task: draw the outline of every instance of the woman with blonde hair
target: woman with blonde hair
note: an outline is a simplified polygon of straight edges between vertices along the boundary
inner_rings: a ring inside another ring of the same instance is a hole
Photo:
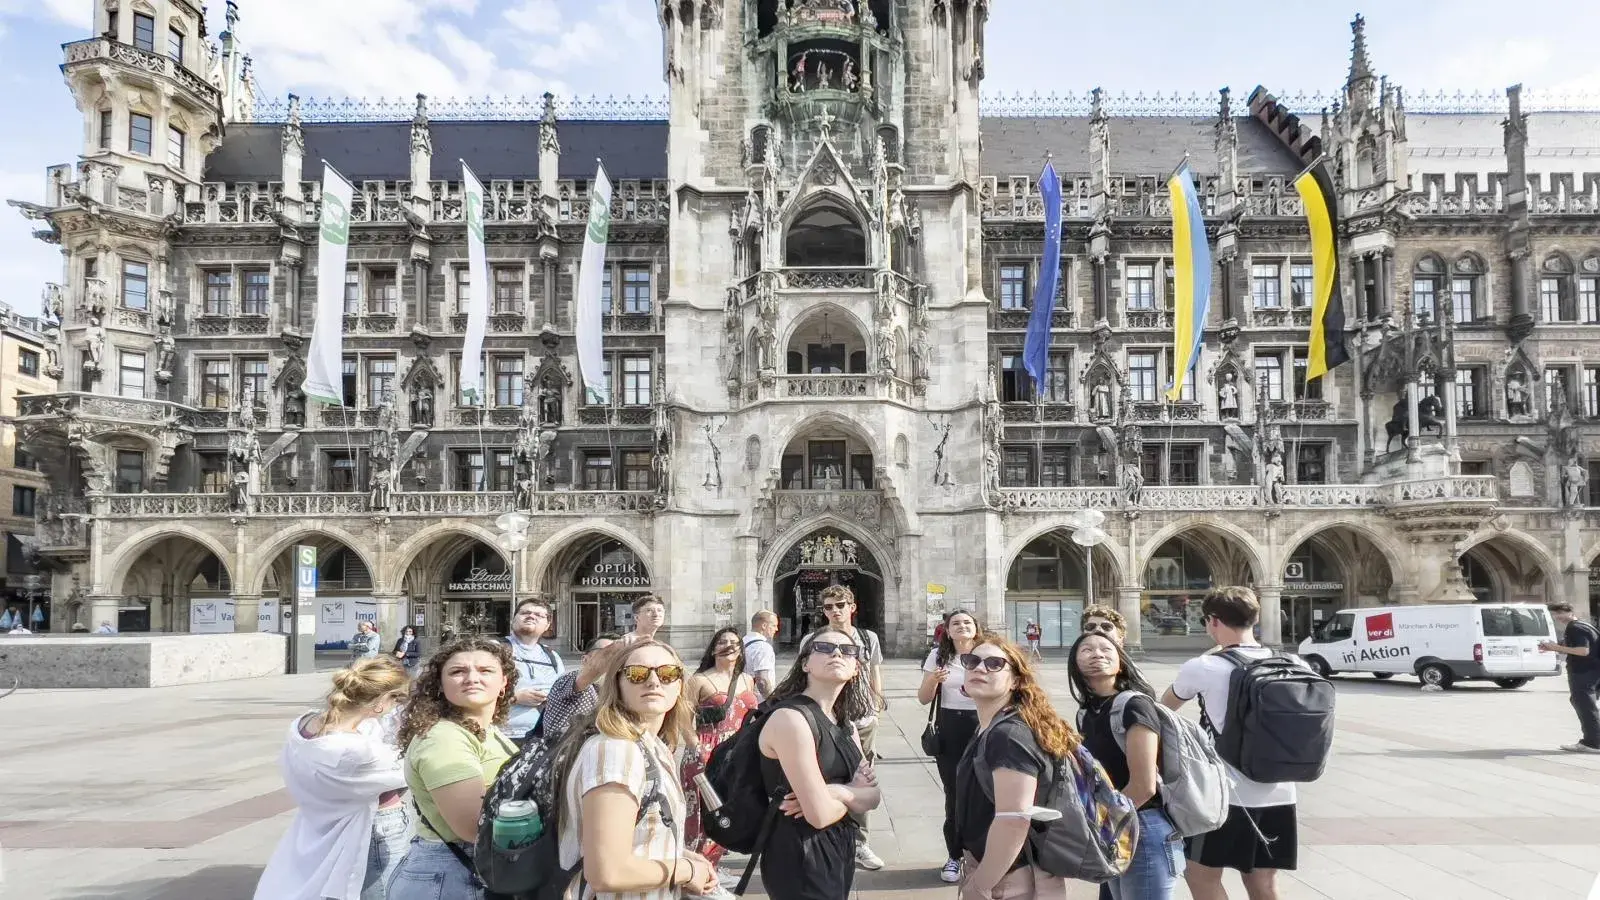
[[[383,738],[377,722],[403,698],[411,680],[394,658],[363,659],[333,674],[333,685],[322,710],[304,713],[291,724],[281,761],[286,787],[298,806],[287,831],[279,843],[259,881],[254,896],[259,900],[383,900],[385,880],[401,856],[408,825],[402,798],[405,783],[397,753]]]
[[[1056,713],[1026,654],[1005,636],[987,631],[958,660],[964,671],[964,689],[976,704],[979,731],[961,762],[957,774],[958,837],[965,858],[960,886],[960,900],[1025,900],[1029,898],[1066,898],[1066,881],[1030,864],[1023,851],[1031,826],[1029,813],[1048,789],[1055,761],[1069,757],[1082,741],[1079,733]],[[974,765],[981,753],[983,766]]]
[[[684,751],[695,752],[694,703],[684,690],[685,667],[672,647],[649,638],[639,638],[618,655],[601,685],[598,708],[591,719],[575,724],[558,749],[554,763],[561,802],[559,818],[559,865],[567,872],[581,866],[583,900],[609,900],[625,895],[632,900],[670,900],[685,892],[704,895],[717,887],[715,868],[704,856],[685,849],[683,831],[687,808],[677,760]]]
[[[420,822],[403,860],[389,878],[387,900],[476,900],[482,893],[471,858],[483,796],[505,762],[517,749],[497,726],[506,724],[516,685],[511,650],[503,641],[477,636],[461,636],[434,653],[424,665],[402,714],[397,740],[404,758],[405,784],[411,789]]]

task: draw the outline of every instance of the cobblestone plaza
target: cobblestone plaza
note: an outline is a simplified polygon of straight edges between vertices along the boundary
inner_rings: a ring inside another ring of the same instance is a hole
[[[1211,584],[1249,581],[1260,589],[1267,643],[1294,642],[1341,606],[1487,599],[1591,602],[1600,361],[1600,115],[1518,87],[1496,96],[1409,94],[1383,77],[1359,18],[1327,45],[1350,50],[1346,82],[1292,95],[1273,85],[1185,100],[1090,94],[1033,100],[981,96],[986,2],[699,0],[661,7],[666,102],[312,103],[264,98],[247,61],[249,3],[228,4],[225,33],[207,43],[190,0],[142,0],[132,15],[95,2],[95,32],[64,46],[62,72],[85,125],[78,160],[49,169],[45,202],[15,204],[64,255],[62,280],[46,287],[49,374],[61,389],[21,398],[16,427],[51,484],[30,549],[48,569],[52,628],[116,620],[124,632],[279,628],[296,545],[318,550],[321,644],[341,643],[361,618],[396,629],[504,628],[512,592],[552,599],[562,647],[620,625],[639,591],[665,596],[672,640],[694,646],[721,620],[768,607],[799,623],[831,582],[854,587],[864,621],[902,651],[922,645],[930,609],[965,604],[1014,629],[1040,621],[1046,647],[1068,643],[1087,599],[1119,606],[1145,648],[1186,648],[1198,641],[1197,597]],[[343,407],[310,405],[301,390],[316,286],[317,221],[325,162],[357,182],[343,300]],[[1172,229],[1164,175],[1188,155],[1217,259],[1199,366],[1177,400],[1161,399],[1171,369]],[[1322,157],[1339,187],[1343,300],[1354,360],[1319,382],[1305,379],[1310,240],[1293,176]],[[574,287],[596,156],[616,179],[602,317],[610,403],[590,403],[576,381]],[[485,178],[492,291],[482,406],[463,405],[459,372],[468,294],[459,158]],[[1035,180],[1048,151],[1064,181],[1064,260],[1055,298],[1037,298],[1044,209]],[[1056,302],[1047,377],[1035,385],[1020,369],[1024,326],[1038,302]],[[514,508],[531,513],[530,544],[511,559],[495,548],[493,521]],[[1087,557],[1069,538],[1080,508],[1106,512],[1109,538]]]

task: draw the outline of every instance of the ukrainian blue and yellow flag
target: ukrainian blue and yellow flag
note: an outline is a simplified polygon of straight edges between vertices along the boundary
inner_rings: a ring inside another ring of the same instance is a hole
[[[1167,401],[1172,402],[1179,398],[1185,382],[1197,363],[1208,311],[1212,278],[1211,254],[1196,184],[1188,163],[1184,161],[1168,180],[1173,219],[1174,316],[1174,375],[1166,393]]]
[[[1294,185],[1303,200],[1312,245],[1313,283],[1306,377],[1307,381],[1324,376],[1327,372],[1350,359],[1345,342],[1345,314],[1340,291],[1337,243],[1338,221],[1336,194],[1323,162],[1319,160],[1295,179]]]

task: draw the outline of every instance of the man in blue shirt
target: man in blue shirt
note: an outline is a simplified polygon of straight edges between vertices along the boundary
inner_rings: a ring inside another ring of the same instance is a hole
[[[537,725],[551,685],[566,671],[560,656],[540,643],[552,621],[552,610],[545,601],[535,598],[520,601],[513,614],[512,633],[508,638],[517,673],[516,692],[509,719],[503,730],[508,737],[520,742],[525,735]]]

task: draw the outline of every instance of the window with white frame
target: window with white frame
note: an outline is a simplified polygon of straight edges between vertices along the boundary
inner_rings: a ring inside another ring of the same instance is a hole
[[[650,356],[626,356],[622,358],[623,386],[622,405],[633,406],[649,405],[652,401],[652,391],[651,380],[652,372]]]
[[[152,155],[153,137],[153,124],[150,116],[138,113],[131,113],[129,119],[129,152],[148,156]]]
[[[1151,263],[1136,263],[1127,265],[1125,274],[1126,310],[1152,310],[1156,309],[1155,296],[1155,265]]]
[[[345,275],[344,296],[344,315],[359,315],[361,311],[361,271],[357,268],[348,268]]]
[[[1577,280],[1578,312],[1581,322],[1585,324],[1600,324],[1600,278],[1584,277]]]
[[[1542,321],[1551,323],[1573,321],[1577,318],[1566,289],[1568,281],[1565,277],[1541,277],[1539,284],[1539,292]]]
[[[471,281],[470,268],[464,265],[454,268],[455,300],[455,314],[464,315],[468,313],[471,294]]]
[[[519,266],[498,266],[493,269],[495,303],[494,310],[495,314],[518,314],[523,311],[524,297],[524,270]]]
[[[134,26],[133,35],[133,44],[137,49],[152,53],[156,53],[155,40],[155,20],[152,16],[136,12],[133,17]]]
[[[1315,380],[1308,380],[1307,376],[1309,369],[1309,349],[1303,347],[1293,349],[1290,353],[1294,377],[1294,400],[1323,400],[1322,386],[1328,375],[1324,375]]]
[[[1478,294],[1478,276],[1462,276],[1451,279],[1451,294],[1452,312],[1455,322],[1463,324],[1475,322],[1479,317]]]
[[[524,400],[523,392],[524,386],[523,372],[524,358],[520,355],[515,356],[497,356],[492,359],[495,382],[495,405],[503,407],[520,407]]]
[[[1582,395],[1585,418],[1594,418],[1600,415],[1600,367],[1585,366],[1582,371]]]
[[[640,265],[622,266],[624,313],[631,315],[644,315],[652,312],[652,304],[650,270],[648,266]]]
[[[167,52],[168,57],[179,65],[183,65],[183,54],[185,42],[185,33],[175,28],[169,29]]]
[[[1546,408],[1553,408],[1559,396],[1570,405],[1573,401],[1570,369],[1565,366],[1549,366],[1544,369],[1544,381]]]
[[[108,109],[99,111],[98,147],[103,150],[111,150],[113,138],[113,111]]]
[[[1155,402],[1159,395],[1159,353],[1154,351],[1131,351],[1128,355],[1128,367],[1130,398],[1135,402]]]
[[[1435,278],[1427,277],[1420,277],[1413,280],[1412,291],[1412,303],[1413,315],[1420,320],[1438,321],[1438,283]]]
[[[228,359],[208,359],[201,361],[200,406],[209,409],[226,409],[232,406],[230,387],[231,374]]]
[[[266,409],[269,391],[268,376],[268,361],[263,358],[244,358],[239,361],[238,366],[239,399],[241,405],[248,405],[258,409]]]
[[[1279,353],[1267,352],[1257,352],[1254,361],[1255,379],[1259,390],[1264,387],[1265,398],[1270,401],[1281,401],[1285,400],[1284,387],[1284,373],[1283,358]]]
[[[233,278],[231,270],[220,270],[204,272],[205,287],[204,316],[223,317],[230,315]]]
[[[139,261],[125,260],[123,265],[122,284],[122,303],[125,308],[136,310],[148,310],[149,302],[149,264]]]
[[[1278,309],[1282,307],[1281,284],[1281,264],[1274,262],[1269,263],[1254,263],[1251,268],[1251,287],[1254,306],[1259,309]]]
[[[396,269],[371,269],[367,273],[367,312],[371,315],[394,315],[398,294],[398,274]]]
[[[119,355],[119,396],[127,398],[143,398],[145,393],[146,356],[143,352],[121,351]]]
[[[268,270],[245,270],[242,274],[243,285],[242,314],[248,316],[266,316],[269,312],[271,292],[270,274]]]
[[[1047,367],[1042,388],[1042,401],[1049,403],[1068,403],[1072,400],[1070,379],[1071,369],[1071,356],[1067,353],[1050,353],[1047,358]]]
[[[1456,390],[1455,394],[1456,412],[1458,418],[1471,419],[1483,417],[1488,415],[1486,395],[1486,369],[1478,366],[1468,366],[1457,369],[1455,376]]]
[[[1290,275],[1291,305],[1295,308],[1306,308],[1311,305],[1314,286],[1314,266],[1309,262],[1296,261],[1291,264]]]
[[[392,399],[397,363],[394,357],[372,357],[367,360],[367,408],[377,408]]]
[[[182,130],[174,126],[169,128],[168,155],[168,162],[170,166],[181,170],[185,164],[186,154],[186,136]]]
[[[1020,262],[1005,262],[999,265],[999,301],[1002,309],[1022,309],[1028,307],[1028,273],[1027,266]]]
[[[613,311],[613,281],[612,268],[608,265],[602,270],[601,296],[602,314],[609,317]]]

